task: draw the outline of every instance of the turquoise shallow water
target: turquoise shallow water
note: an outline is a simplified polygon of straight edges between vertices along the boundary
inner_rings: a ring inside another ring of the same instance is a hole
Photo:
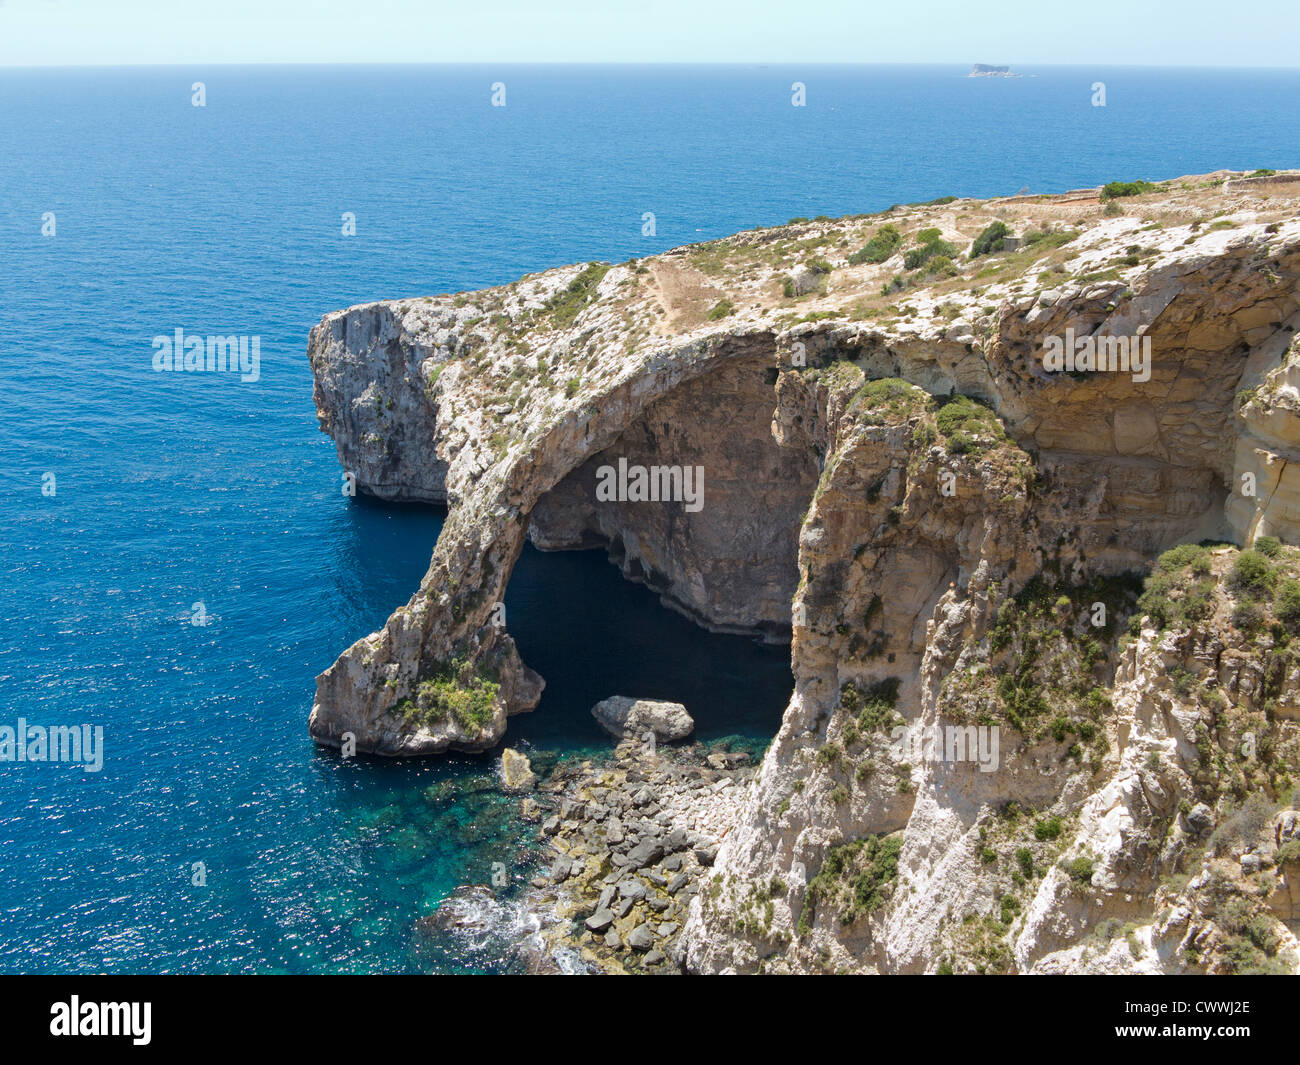
[[[0,764],[0,971],[389,971],[492,966],[492,958],[412,950],[412,924],[459,882],[487,880],[495,860],[526,876],[528,831],[486,783],[491,759],[346,764],[312,746],[304,729],[315,677],[346,644],[377,627],[418,585],[442,519],[435,511],[345,500],[331,443],[317,432],[304,349],[307,330],[327,310],[366,300],[473,288],[569,261],[624,258],[799,215],[855,213],[949,193],[981,195],[1236,167],[1300,165],[1296,73],[1053,70],[1015,81],[966,79],[950,68],[477,68],[0,71],[0,552],[0,721],[103,725],[106,766],[97,775],[64,765]],[[545,757],[605,748],[587,709],[616,691],[682,699],[696,715],[704,738],[734,735],[759,746],[774,733],[790,682],[784,651],[700,633],[592,553],[543,555],[526,550],[508,594],[509,620],[525,657],[550,683],[540,708],[511,722],[511,738]],[[152,372],[152,337],[179,329],[260,336],[261,380]],[[1107,80],[1109,107],[1088,107],[1092,81]],[[489,107],[489,84],[508,82],[508,108]],[[792,80],[808,84],[808,108],[789,107]],[[208,107],[190,107],[192,81],[207,82]],[[357,213],[357,236],[340,237],[341,212]],[[641,236],[642,212],[656,212],[657,236]],[[40,236],[44,213],[56,214],[57,236]],[[207,887],[191,885],[193,863],[205,863]],[[55,475],[57,495],[41,495],[43,475]],[[211,623],[188,624],[198,601]]]

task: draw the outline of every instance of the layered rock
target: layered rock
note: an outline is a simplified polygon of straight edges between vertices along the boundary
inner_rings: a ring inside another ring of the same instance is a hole
[[[535,706],[542,686],[494,619],[525,536],[546,549],[603,545],[627,574],[706,627],[791,641],[796,690],[752,792],[718,856],[719,890],[700,892],[681,940],[689,968],[899,971],[1213,968],[1240,946],[1229,927],[1264,927],[1213,863],[1169,838],[1183,799],[1197,798],[1219,818],[1244,796],[1212,790],[1187,769],[1186,692],[1152,717],[1169,625],[1143,625],[1123,644],[1115,622],[1137,609],[1125,574],[1147,571],[1165,548],[1206,538],[1300,541],[1294,331],[1300,309],[1300,228],[1292,189],[1210,179],[1172,182],[1112,218],[1082,196],[892,209],[880,216],[782,226],[622,265],[566,267],[485,292],[362,307],[326,316],[309,341],[321,422],[362,489],[387,498],[446,499],[449,514],[422,586],[379,632],[359,641],[320,677],[310,728],[316,740],[397,756],[493,746],[510,714]],[[1294,762],[1294,669],[1206,648],[1193,625],[1178,669],[1196,677],[1209,656],[1230,706],[1251,707],[1253,676],[1283,670],[1267,701],[1270,751]],[[703,503],[601,498],[601,468],[620,465],[703,468]],[[1050,372],[1043,359],[1049,337],[1150,345],[1149,372]],[[993,219],[1023,232],[1020,248],[1001,255],[908,270],[904,258],[923,229],[963,247]],[[985,763],[888,741],[902,727],[984,745]],[[1170,913],[1153,911],[1153,884],[1197,858],[1212,888],[1169,887]],[[883,263],[851,254],[888,223],[903,235]],[[1078,941],[1110,919],[1132,928],[1091,954]],[[1275,804],[1283,782],[1275,768],[1248,786]],[[1278,865],[1278,911],[1289,914],[1289,877]],[[1268,958],[1285,957],[1292,944],[1277,932]]]

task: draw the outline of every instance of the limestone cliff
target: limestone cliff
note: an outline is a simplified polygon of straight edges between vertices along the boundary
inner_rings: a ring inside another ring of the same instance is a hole
[[[563,267],[482,292],[373,304],[327,315],[308,342],[321,421],[360,488],[385,498],[447,501],[449,514],[422,586],[380,631],[357,643],[320,677],[309,728],[318,741],[399,756],[495,746],[510,714],[535,706],[543,685],[493,618],[526,535],[543,549],[603,545],[624,571],[705,627],[790,642],[796,687],[783,722],[682,934],[689,969],[916,971],[1213,970],[1296,967],[1295,819],[1284,803],[1299,768],[1290,594],[1300,552],[1300,429],[1295,327],[1300,318],[1300,217],[1294,183],[1219,175],[1178,180],[1104,206],[1087,194],[904,206],[873,216],[791,223],[628,263]],[[602,499],[598,471],[619,464],[701,468],[704,504]],[[1134,354],[1120,372],[1044,362],[1051,338]],[[1226,542],[1192,557],[1161,552],[1208,538]],[[1268,588],[1239,576],[1266,559]]]

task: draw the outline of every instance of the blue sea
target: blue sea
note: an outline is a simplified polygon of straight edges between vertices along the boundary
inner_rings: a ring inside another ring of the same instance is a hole
[[[494,971],[503,959],[419,939],[412,930],[459,883],[487,881],[497,860],[522,884],[535,863],[534,831],[493,787],[491,755],[402,764],[341,760],[311,744],[305,727],[318,673],[410,596],[424,572],[443,517],[437,510],[345,498],[332,443],[317,430],[304,342],[322,313],[358,302],[471,289],[573,261],[623,259],[794,217],[859,213],[947,194],[988,196],[1233,168],[1300,167],[1300,72],[1030,68],[1021,79],[971,79],[956,67],[239,67],[0,70],[0,723],[102,725],[104,766],[97,774],[64,764],[0,762],[0,972],[339,972]],[[588,710],[615,692],[681,699],[698,719],[700,738],[763,747],[775,732],[791,686],[787,650],[701,632],[620,576],[600,552],[545,554],[526,550],[508,592],[509,619],[525,659],[549,680],[538,710],[512,720],[508,737],[543,764],[609,749]],[[177,330],[261,337],[261,378],[153,372],[151,338]],[[1093,82],[1106,82],[1107,107],[1092,107]],[[491,106],[492,83],[505,83],[506,107]],[[791,106],[793,82],[805,84],[806,107]],[[355,214],[356,236],[341,235],[343,213]],[[190,102],[201,80],[207,105]]]

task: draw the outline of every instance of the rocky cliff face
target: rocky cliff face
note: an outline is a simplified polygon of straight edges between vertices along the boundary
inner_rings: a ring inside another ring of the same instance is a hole
[[[361,489],[383,497],[447,501],[449,516],[420,589],[381,631],[357,643],[320,677],[310,728],[317,741],[398,756],[494,746],[510,714],[535,706],[542,686],[494,618],[525,535],[544,548],[604,545],[623,570],[705,627],[791,642],[796,687],[782,724],[680,938],[686,966],[698,970],[1017,971],[1295,968],[1296,820],[1285,803],[1299,769],[1291,592],[1300,554],[1300,481],[1295,326],[1300,320],[1300,224],[1293,186],[1206,177],[1173,182],[1106,212],[1087,197],[937,204],[758,231],[628,264],[561,268],[481,293],[369,305],[326,316],[309,339],[320,420]],[[703,502],[602,497],[601,481],[618,466],[700,471]],[[1135,356],[1122,372],[1044,364],[1052,339]],[[968,259],[965,249],[994,221],[1022,234],[1020,248]],[[1211,537],[1226,546],[1161,553]]]

